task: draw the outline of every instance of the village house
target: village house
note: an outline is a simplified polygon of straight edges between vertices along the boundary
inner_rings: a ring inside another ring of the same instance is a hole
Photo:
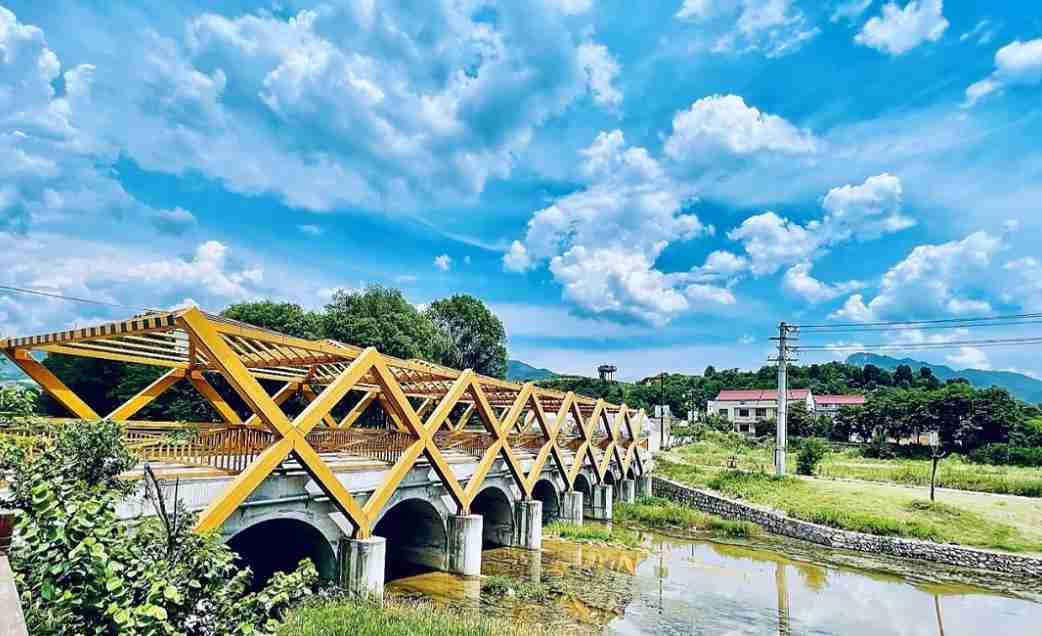
[[[755,390],[722,390],[714,400],[710,400],[707,405],[707,415],[718,415],[733,423],[735,431],[746,434],[755,434],[755,427],[757,422],[776,419],[778,411],[778,392],[772,389]],[[802,402],[805,406],[808,413],[834,417],[844,406],[862,406],[866,398],[862,395],[831,395],[815,396],[809,389],[790,389],[788,393],[788,402],[790,409],[794,404]]]

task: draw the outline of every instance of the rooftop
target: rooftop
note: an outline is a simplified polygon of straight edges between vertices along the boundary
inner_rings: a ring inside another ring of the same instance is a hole
[[[775,389],[755,389],[751,390],[722,390],[716,398],[716,401],[776,401],[778,396],[778,391]],[[811,392],[807,389],[793,389],[788,391],[788,399],[795,400],[804,400]]]

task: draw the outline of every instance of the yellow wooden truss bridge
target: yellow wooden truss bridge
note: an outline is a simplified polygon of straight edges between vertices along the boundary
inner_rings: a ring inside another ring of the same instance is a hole
[[[305,471],[353,525],[355,539],[368,539],[384,506],[412,467],[425,459],[448,491],[460,514],[466,515],[492,465],[501,458],[527,500],[548,461],[570,491],[585,466],[602,484],[608,474],[644,476],[642,427],[645,413],[597,399],[479,375],[472,370],[456,370],[415,359],[405,360],[334,341],[297,338],[190,308],[177,311],[145,314],[128,320],[46,334],[0,340],[0,351],[78,419],[124,421],[130,446],[144,459],[205,466],[235,475],[226,489],[200,515],[196,531],[216,530],[272,472],[291,462]],[[32,352],[88,357],[168,368],[167,372],[110,413],[101,416],[33,356]],[[131,419],[142,409],[181,380],[190,383],[223,419],[224,423],[195,425],[192,437],[173,443],[160,433],[179,426],[173,423],[147,423]],[[363,503],[355,499],[324,458],[338,451],[387,463],[384,479]],[[469,453],[478,464],[473,475],[461,485],[446,459],[447,452]],[[213,388],[213,375],[222,375],[251,412],[246,420]],[[385,430],[354,426],[375,402],[391,422]],[[309,404],[291,419],[280,406],[297,394]],[[353,407],[342,417],[334,418],[332,412],[353,391]],[[259,381],[275,381],[279,387],[272,395]],[[527,472],[522,469],[521,455],[534,458]]]

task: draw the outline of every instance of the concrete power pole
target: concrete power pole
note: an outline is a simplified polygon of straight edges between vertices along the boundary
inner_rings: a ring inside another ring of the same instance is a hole
[[[779,336],[771,339],[778,341],[778,357],[769,360],[778,364],[778,405],[776,433],[775,466],[777,475],[783,477],[786,473],[787,423],[787,404],[788,400],[787,377],[787,363],[791,361],[790,354],[794,352],[789,348],[789,342],[796,339],[797,328],[782,321],[779,325]]]

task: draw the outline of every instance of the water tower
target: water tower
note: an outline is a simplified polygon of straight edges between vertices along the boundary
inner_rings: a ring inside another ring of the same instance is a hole
[[[597,370],[601,381],[608,381],[615,382],[615,374],[617,370],[616,366],[608,364],[604,364],[599,366]]]

